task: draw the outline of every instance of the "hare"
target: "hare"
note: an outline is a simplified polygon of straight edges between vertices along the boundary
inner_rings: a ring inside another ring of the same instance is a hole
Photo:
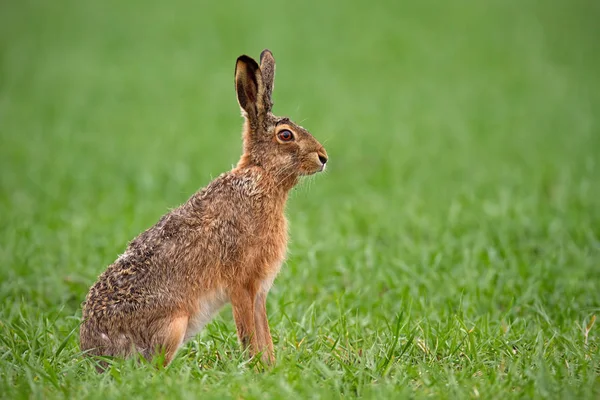
[[[166,214],[152,227],[130,242],[125,252],[102,274],[91,288],[84,303],[80,336],[81,348],[86,354],[127,358],[137,354],[149,360],[159,354],[164,355],[164,365],[169,364],[181,345],[201,330],[224,304],[231,302],[239,341],[251,357],[259,355],[266,364],[274,362],[273,345],[266,313],[267,295],[286,255],[288,236],[284,211],[288,194],[302,176],[314,174],[324,170],[328,159],[325,149],[309,132],[287,118],[274,116],[271,112],[275,69],[275,61],[270,50],[263,50],[259,63],[244,54],[237,59],[235,70],[235,87],[239,104],[245,121],[243,128],[243,154],[234,169],[221,175],[179,207]]]

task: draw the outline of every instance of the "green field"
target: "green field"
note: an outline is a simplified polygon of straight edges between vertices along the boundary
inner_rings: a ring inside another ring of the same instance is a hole
[[[61,0],[52,1],[6,0],[0,3],[0,398],[254,399],[331,398],[600,398],[600,320],[600,257],[600,3],[589,0],[407,1],[328,3],[314,0],[294,2],[172,2]],[[241,122],[233,84],[235,58],[244,53],[257,57],[265,46],[272,50],[278,63],[274,113],[293,117],[323,142],[330,156],[328,172],[306,180],[293,191],[288,207],[291,238],[288,260],[272,289],[268,307],[278,363],[271,370],[259,371],[241,355],[229,306],[164,369],[118,361],[102,376],[79,351],[78,332],[82,302],[93,280],[124,250],[127,242],[236,162],[241,152]]]

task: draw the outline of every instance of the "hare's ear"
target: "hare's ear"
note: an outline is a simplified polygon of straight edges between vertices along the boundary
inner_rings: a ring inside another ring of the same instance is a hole
[[[260,56],[260,68],[262,73],[263,81],[265,88],[264,99],[264,103],[268,111],[270,111],[272,107],[272,94],[274,85],[275,67],[275,61],[273,55],[269,49],[264,49]]]
[[[250,120],[258,119],[259,113],[263,112],[263,108],[261,96],[263,95],[264,91],[261,72],[259,67],[255,60],[243,54],[237,59],[235,71],[235,84],[238,102],[240,106]]]

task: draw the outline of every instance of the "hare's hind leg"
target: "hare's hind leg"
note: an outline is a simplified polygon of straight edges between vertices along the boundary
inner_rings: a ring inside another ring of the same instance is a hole
[[[146,346],[139,346],[142,355],[148,360],[152,360],[152,358],[158,354],[164,354],[164,360],[163,365],[166,366],[171,362],[179,348],[183,343],[189,320],[188,316],[182,315],[161,320],[156,332],[152,337],[151,342]]]
[[[179,348],[183,343],[189,320],[188,316],[179,316],[179,317],[172,319],[168,327],[164,345],[165,351],[165,366],[171,362]]]

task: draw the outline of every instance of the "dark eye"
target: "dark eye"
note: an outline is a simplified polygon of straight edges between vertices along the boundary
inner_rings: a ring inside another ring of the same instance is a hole
[[[286,142],[290,141],[294,139],[293,133],[289,130],[286,129],[279,132],[278,135],[279,140]]]

